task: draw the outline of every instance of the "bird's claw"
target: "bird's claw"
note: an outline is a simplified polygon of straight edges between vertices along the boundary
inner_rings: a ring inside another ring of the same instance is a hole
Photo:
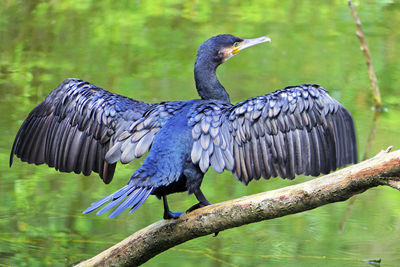
[[[196,209],[201,208],[212,204],[210,203],[204,203],[200,202],[190,207],[186,212],[187,213],[188,213]]]

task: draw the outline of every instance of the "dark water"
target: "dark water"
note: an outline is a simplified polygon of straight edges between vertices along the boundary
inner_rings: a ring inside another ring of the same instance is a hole
[[[66,77],[79,77],[114,92],[149,102],[197,98],[193,80],[193,65],[196,49],[203,40],[220,33],[230,33],[246,38],[269,35],[273,44],[261,45],[245,51],[222,66],[217,72],[221,81],[229,91],[233,102],[264,94],[286,86],[307,83],[320,83],[355,115],[360,157],[364,153],[373,113],[369,79],[352,18],[344,1],[250,1],[97,1],[34,1],[23,3],[11,0],[0,4],[0,128],[0,266],[63,266],[92,256],[162,217],[162,204],[153,196],[134,214],[124,213],[116,219],[109,219],[105,216],[81,215],[89,204],[123,186],[141,161],[118,167],[115,180],[106,187],[95,174],[89,177],[59,173],[45,166],[33,166],[16,160],[12,168],[8,167],[9,154],[14,136],[29,111]],[[221,232],[217,238],[206,236],[178,246],[149,261],[146,266],[254,266],[259,265],[280,266],[368,266],[362,261],[382,258],[382,266],[397,266],[400,261],[400,192],[382,187],[370,190],[357,198],[350,212],[343,231],[338,231],[349,202],[332,204],[310,211]],[[371,155],[393,144],[399,150],[400,118],[400,59],[399,48],[400,3],[391,1],[363,1],[357,6],[371,51],[386,111],[380,119]],[[255,182],[246,187],[234,179],[231,173],[219,175],[211,171],[205,177],[202,188],[210,201],[217,202],[285,186],[311,179],[307,177],[299,177],[293,181],[277,179]],[[177,193],[169,199],[173,210],[184,210],[195,202],[195,197]]]

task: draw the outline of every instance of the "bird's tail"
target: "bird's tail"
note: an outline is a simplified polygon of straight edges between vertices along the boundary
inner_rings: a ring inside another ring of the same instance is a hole
[[[83,212],[85,214],[89,213],[97,209],[108,202],[110,202],[99,211],[98,211],[96,215],[99,215],[113,208],[119,204],[119,206],[112,211],[108,217],[113,218],[119,215],[124,209],[130,208],[130,213],[131,213],[141,206],[151,193],[153,188],[151,187],[140,187],[129,184],[110,195],[96,202],[92,203],[90,207]]]

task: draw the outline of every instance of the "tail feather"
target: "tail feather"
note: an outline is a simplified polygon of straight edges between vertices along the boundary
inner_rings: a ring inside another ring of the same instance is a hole
[[[90,207],[83,212],[85,214],[89,213],[97,209],[102,206],[108,202],[108,204],[99,211],[98,211],[96,215],[100,215],[109,210],[120,204],[108,217],[113,218],[119,215],[124,209],[131,207],[130,213],[132,212],[141,206],[151,193],[153,188],[151,187],[137,187],[129,184],[124,187],[120,189],[112,194],[96,202],[92,203]]]
[[[133,213],[136,209],[140,207],[148,197],[150,195],[151,191],[148,191],[137,204],[132,206],[130,211],[129,212],[129,213]]]
[[[136,206],[137,208],[141,205],[136,205],[138,204],[145,201],[149,195],[151,191],[146,191],[145,188],[140,188],[138,191],[126,198],[124,202],[117,207],[109,216],[111,218],[113,218],[117,216],[124,210],[129,207],[135,208]]]
[[[126,190],[130,188],[129,184],[128,186],[127,184],[126,186],[122,188],[110,195],[102,199],[91,204],[91,206],[83,212],[83,214],[87,214],[98,208],[110,200],[117,198],[123,194]]]
[[[136,188],[129,188],[124,194],[116,198],[113,198],[112,201],[105,206],[99,211],[95,214],[98,215],[100,215],[113,208],[119,204],[123,199],[127,197],[129,198],[132,192],[136,191],[134,189]]]

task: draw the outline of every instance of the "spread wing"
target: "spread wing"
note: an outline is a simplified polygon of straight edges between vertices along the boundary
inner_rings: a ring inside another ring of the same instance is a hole
[[[34,108],[22,125],[16,136],[12,149],[10,159],[10,167],[15,155],[25,162],[39,164],[45,163],[59,171],[81,173],[88,175],[93,171],[99,174],[106,184],[112,180],[116,164],[108,164],[105,160],[105,155],[109,148],[124,130],[140,118],[151,105],[109,92],[84,81],[76,79],[67,79],[49,94],[44,101]]]
[[[194,141],[191,157],[193,162],[198,164],[204,173],[211,164],[217,172],[221,172],[225,169],[232,171],[237,178],[245,184],[254,179],[274,177],[278,176],[291,179],[297,174],[311,175],[315,176],[321,173],[328,173],[343,165],[357,162],[357,147],[353,119],[349,112],[338,102],[328,95],[326,91],[317,85],[303,85],[294,87],[288,87],[271,94],[249,99],[222,111],[214,110],[202,114],[199,120],[192,116],[192,134]]]
[[[185,101],[170,101],[168,102],[162,102],[155,104],[138,120],[127,129],[121,133],[107,153],[106,158],[107,162],[113,164],[120,160],[123,164],[131,162],[135,158],[141,157],[150,147],[157,132],[162,128],[169,118],[175,114],[181,108]]]
[[[189,116],[188,124],[192,127],[192,136],[194,140],[191,152],[191,158],[193,163],[198,164],[203,173],[207,171],[210,165],[212,165],[215,171],[221,173],[225,169],[232,171],[234,167],[232,131],[234,130],[228,120],[229,114],[229,109],[233,106],[214,101],[207,101],[196,106]]]

